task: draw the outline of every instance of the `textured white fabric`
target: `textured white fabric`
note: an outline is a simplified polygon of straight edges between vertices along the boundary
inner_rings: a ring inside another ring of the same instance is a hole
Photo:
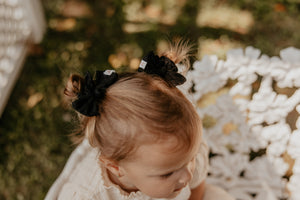
[[[140,192],[133,192],[129,194],[116,185],[111,182],[106,172],[106,169],[100,165],[97,158],[99,154],[97,150],[89,146],[90,145],[85,141],[78,146],[70,157],[63,171],[56,181],[50,189],[45,199],[46,200],[52,200],[56,199],[61,200],[70,200],[68,199],[77,200],[155,200]],[[195,172],[190,184],[183,189],[179,195],[172,200],[186,200],[189,198],[191,189],[196,187],[206,178],[208,167],[208,149],[206,144],[202,144],[197,155]]]
[[[222,187],[237,199],[250,200],[272,200],[283,199],[300,200],[300,194],[300,116],[300,50],[292,47],[281,50],[278,56],[270,57],[261,53],[261,51],[252,47],[247,47],[243,49],[233,49],[227,52],[226,60],[220,59],[214,55],[206,55],[200,60],[193,63],[193,68],[186,74],[187,82],[180,87],[185,95],[194,103],[203,122],[203,135],[207,142],[211,152],[210,164],[209,175],[205,182]]]

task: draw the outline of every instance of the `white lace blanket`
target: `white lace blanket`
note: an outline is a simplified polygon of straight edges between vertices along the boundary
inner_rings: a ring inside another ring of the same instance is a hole
[[[211,149],[210,167],[208,182],[219,185],[226,189],[234,196],[239,199],[248,200],[300,199],[300,118],[298,119],[300,111],[300,50],[292,47],[282,50],[279,57],[269,57],[261,54],[260,50],[250,47],[244,49],[235,49],[228,52],[226,61],[220,60],[214,55],[205,57],[200,61],[196,61],[193,65],[193,69],[187,75],[189,81],[182,87],[197,106],[199,114],[203,118],[204,130],[204,135]]]

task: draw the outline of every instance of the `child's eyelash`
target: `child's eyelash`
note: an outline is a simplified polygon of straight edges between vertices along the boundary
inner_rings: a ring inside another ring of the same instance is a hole
[[[162,175],[159,176],[162,178],[167,178],[171,176],[174,172],[170,172],[170,173]],[[191,160],[192,162],[195,158],[195,157]]]
[[[170,172],[170,173],[159,176],[162,178],[166,178],[170,177],[173,173],[174,172]]]

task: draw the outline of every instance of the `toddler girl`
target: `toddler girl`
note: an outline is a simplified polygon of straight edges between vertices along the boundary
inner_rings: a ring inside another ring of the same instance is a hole
[[[188,63],[188,49],[186,45],[178,45],[159,57],[152,52],[143,58],[137,73],[118,74],[112,70],[97,71],[94,77],[88,72],[84,78],[78,75],[72,75],[69,79],[64,92],[75,110],[79,112],[85,138],[77,149],[81,149],[72,154],[64,170],[48,193],[46,199],[73,200],[79,199],[104,200],[137,200],[172,199],[177,200],[198,199],[210,199],[207,191],[215,189],[204,185],[204,181],[206,177],[208,165],[208,149],[202,138],[202,130],[201,121],[193,106],[175,86],[185,83],[185,78],[177,72],[176,63]],[[225,192],[221,191],[221,199],[232,199]]]

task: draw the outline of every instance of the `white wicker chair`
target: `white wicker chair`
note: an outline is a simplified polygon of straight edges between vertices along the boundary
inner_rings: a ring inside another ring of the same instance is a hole
[[[45,24],[42,7],[39,0],[1,0],[0,3],[0,117],[4,109],[10,93],[20,72],[30,43],[37,43],[41,41],[45,30]]]
[[[299,116],[300,110],[300,50],[292,47],[282,50],[279,57],[269,57],[261,54],[260,50],[250,47],[244,49],[236,49],[228,51],[226,60],[219,60],[216,55],[206,56],[200,61],[196,61],[193,65],[193,69],[187,75],[189,81],[181,88],[196,105],[199,113],[203,120],[204,128],[204,135],[211,149],[210,168],[208,182],[223,187],[238,199],[249,200],[264,200],[287,199],[300,200],[300,120]]]

